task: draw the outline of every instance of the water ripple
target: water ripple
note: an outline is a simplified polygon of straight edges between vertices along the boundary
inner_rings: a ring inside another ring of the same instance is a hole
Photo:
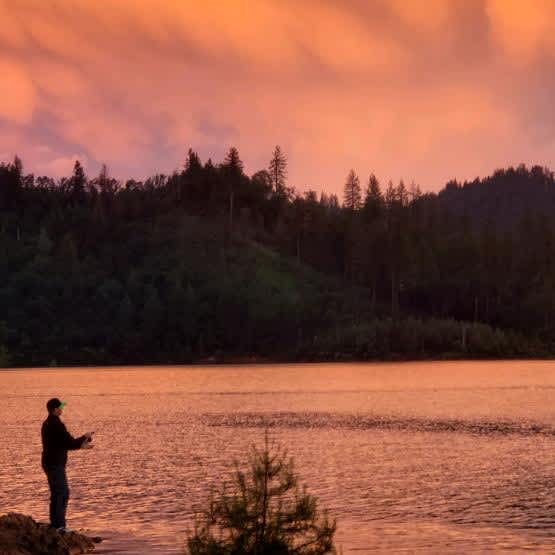
[[[202,415],[202,420],[206,425],[214,427],[247,428],[324,428],[337,429],[342,428],[359,430],[374,429],[402,431],[468,433],[476,435],[499,435],[538,436],[555,437],[555,429],[551,426],[539,423],[512,421],[500,421],[449,419],[403,418],[380,416],[324,413],[320,412],[314,413],[284,412],[267,413],[255,412],[231,413],[210,413]]]

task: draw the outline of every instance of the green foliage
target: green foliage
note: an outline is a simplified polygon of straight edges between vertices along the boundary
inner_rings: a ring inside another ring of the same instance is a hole
[[[339,326],[333,331],[315,337],[300,348],[300,356],[305,359],[314,360],[374,360],[398,358],[410,358],[414,359],[435,357],[456,358],[470,357],[479,358],[533,356],[545,356],[546,352],[537,341],[530,340],[521,334],[503,331],[484,324],[459,322],[452,320],[426,319],[407,318],[398,322],[392,319],[372,320],[360,324]]]
[[[547,169],[521,167],[498,171],[488,178],[462,184],[452,181],[438,194],[421,194],[417,185],[389,184],[383,194],[376,176],[370,175],[363,199],[358,177],[351,171],[344,207],[335,195],[297,194],[286,183],[286,156],[276,147],[269,169],[246,175],[237,149],[231,148],[222,164],[205,163],[190,149],[182,171],[121,185],[103,166],[98,176],[90,180],[78,161],[71,176],[57,180],[25,174],[20,159],[0,166],[0,317],[9,329],[0,339],[12,365],[79,364],[166,362],[176,363],[212,359],[225,361],[248,356],[275,360],[444,356],[547,356],[555,353],[555,221],[550,217],[555,207],[555,178]]]
[[[250,460],[250,469],[246,472],[240,469],[237,463],[232,482],[224,487],[219,496],[213,500],[187,541],[187,555],[320,555],[335,553],[333,538],[336,527],[335,522],[330,521],[326,513],[320,515],[315,497],[307,493],[306,487],[299,487],[298,478],[294,471],[293,460],[287,457],[287,453],[277,446],[269,446],[267,435],[264,450],[252,449]]]

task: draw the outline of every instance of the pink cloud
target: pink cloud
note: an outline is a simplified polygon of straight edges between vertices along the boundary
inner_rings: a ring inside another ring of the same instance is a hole
[[[528,78],[554,43],[546,30],[555,22],[555,13],[544,0],[532,0],[522,13],[523,2],[490,0],[462,3],[455,0],[376,0],[373,4],[352,0],[341,3],[283,0],[207,0],[201,3],[181,0],[122,0],[110,4],[65,0],[0,2],[0,15],[13,22],[18,33],[0,29],[0,71],[10,79],[0,81],[6,101],[0,103],[0,150],[20,153],[28,167],[62,171],[77,152],[93,167],[106,161],[120,177],[141,177],[154,171],[168,172],[180,164],[188,145],[207,155],[218,156],[234,143],[251,172],[266,164],[275,144],[281,144],[289,155],[291,185],[341,191],[347,170],[354,166],[363,176],[373,170],[384,178],[416,179],[427,189],[438,189],[448,176],[471,177],[495,164],[504,165],[533,159],[538,151],[544,153],[553,131],[539,114],[544,143],[536,146],[529,131],[536,121],[526,122],[526,97],[551,84],[539,77],[533,87]],[[52,151],[48,154],[38,148],[46,143]]]

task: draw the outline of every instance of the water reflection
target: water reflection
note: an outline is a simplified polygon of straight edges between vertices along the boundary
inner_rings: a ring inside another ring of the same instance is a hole
[[[69,429],[97,429],[94,451],[72,454],[68,469],[72,486],[69,525],[90,528],[109,536],[102,553],[178,553],[196,511],[204,507],[211,487],[216,487],[229,472],[233,458],[241,459],[251,443],[262,441],[265,427],[288,448],[304,481],[338,520],[338,542],[345,552],[395,552],[451,553],[530,549],[547,552],[555,550],[555,463],[554,410],[555,365],[547,362],[378,365],[329,365],[205,368],[31,370],[0,372],[0,444],[11,448],[0,450],[0,508],[30,513],[36,518],[46,520],[48,492],[40,466],[40,427],[45,399],[57,394],[70,402],[64,417]]]

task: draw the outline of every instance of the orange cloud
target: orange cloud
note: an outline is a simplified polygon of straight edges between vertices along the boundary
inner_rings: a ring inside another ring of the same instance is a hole
[[[37,97],[35,87],[28,72],[25,67],[10,59],[0,57],[0,117],[4,118],[13,122],[25,124],[30,122],[36,105]]]
[[[555,23],[555,4],[550,0],[486,0],[486,10],[491,23],[493,37],[513,61],[520,63],[529,62],[542,48],[552,55],[555,55],[555,37],[552,30]]]
[[[6,47],[17,48],[23,46],[25,43],[25,38],[22,27],[19,22],[14,12],[12,12],[8,3],[6,0],[0,0],[0,43]]]
[[[386,0],[385,2],[394,12],[397,16],[410,25],[426,31],[433,31],[445,24],[449,17],[451,2],[443,0]]]
[[[71,0],[19,0],[15,2],[0,1],[0,20],[10,22],[0,28],[0,94],[0,152],[20,152],[29,167],[64,172],[77,152],[88,159],[91,167],[107,161],[115,173],[136,178],[155,171],[168,172],[179,164],[188,145],[217,160],[232,143],[238,147],[250,172],[266,165],[274,144],[281,144],[289,155],[291,185],[340,190],[347,170],[355,166],[363,175],[373,170],[385,178],[416,178],[426,188],[438,188],[446,176],[472,177],[491,163],[517,163],[547,151],[551,130],[542,128],[543,144],[531,143],[530,127],[545,116],[526,114],[527,98],[552,85],[538,76],[536,89],[529,78],[538,57],[554,47],[549,29],[555,20],[552,0],[485,0],[473,3],[456,0],[391,0],[327,2],[316,0],[121,0],[109,3]]]
[[[338,69],[360,69],[397,63],[404,55],[400,45],[377,27],[371,33],[357,15],[339,5],[305,2],[289,2],[242,0],[206,0],[200,3],[187,0],[154,2],[150,0],[121,0],[111,4],[109,9],[102,3],[79,3],[69,0],[53,0],[48,3],[38,3],[31,0],[20,0],[11,17],[24,21],[27,35],[48,51],[66,58],[83,61],[96,61],[107,56],[112,42],[123,42],[118,53],[130,55],[132,49],[147,41],[157,42],[160,47],[178,40],[185,56],[191,48],[215,57],[230,56],[274,70],[278,67],[285,71],[305,66],[307,56],[316,56],[324,63]]]

